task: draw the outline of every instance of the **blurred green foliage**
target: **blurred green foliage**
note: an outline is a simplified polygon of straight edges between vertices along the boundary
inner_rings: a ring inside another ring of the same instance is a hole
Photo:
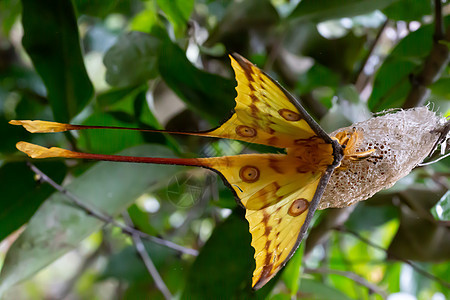
[[[0,2],[0,152],[0,241],[0,292],[11,298],[56,298],[71,295],[75,298],[162,299],[162,295],[137,255],[129,237],[110,225],[106,225],[69,203],[64,195],[58,194],[29,169],[24,155],[15,151],[14,144],[20,140],[96,153],[130,153],[142,156],[183,156],[187,157],[229,155],[246,151],[246,144],[183,136],[100,130],[62,134],[30,134],[6,123],[12,119],[44,119],[81,124],[180,130],[205,130],[216,126],[228,117],[234,105],[235,83],[227,54],[237,52],[251,60],[299,97],[312,116],[330,130],[368,117],[368,113],[402,106],[435,43],[434,36],[433,2],[426,0],[341,1],[333,0],[247,0],[243,1],[197,0],[53,1],[5,0]],[[340,230],[332,230],[325,241],[308,252],[302,246],[282,273],[257,292],[251,291],[251,279],[254,263],[247,223],[232,194],[219,179],[206,171],[187,168],[78,161],[44,160],[35,165],[84,202],[121,220],[120,213],[126,209],[138,230],[199,251],[196,257],[145,240],[145,248],[172,294],[183,299],[227,298],[308,299],[380,299],[388,294],[405,293],[418,299],[449,298],[450,250],[449,159],[415,171],[395,186],[358,205]],[[443,72],[436,77],[425,100],[444,114],[449,111],[450,68],[443,65]],[[321,231],[335,214],[318,211],[311,237]],[[449,30],[448,5],[444,7],[443,29]],[[424,273],[411,268],[404,260],[412,260]],[[381,250],[368,243],[366,239],[387,250]],[[27,224],[23,232],[13,232]]]

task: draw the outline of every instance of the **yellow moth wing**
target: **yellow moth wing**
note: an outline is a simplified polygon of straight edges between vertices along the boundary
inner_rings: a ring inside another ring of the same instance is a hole
[[[291,147],[296,145],[296,140],[308,139],[317,135],[308,122],[309,116],[305,116],[304,111],[299,111],[279,85],[258,68],[245,59],[237,55],[235,56],[230,56],[238,85],[236,89],[237,90],[236,105],[232,117],[219,127],[204,134],[207,135],[221,137],[274,146],[282,148]]]
[[[314,165],[314,169],[308,170],[303,161],[296,156],[285,154],[248,154],[235,156],[206,159],[201,159],[204,164],[220,173],[246,209],[246,218],[249,223],[249,230],[252,236],[252,246],[255,250],[256,267],[253,274],[253,286],[258,289],[274,276],[284,265],[296,249],[308,225],[307,217],[319,183],[325,173],[327,166],[323,164]]]
[[[252,235],[252,245],[255,250],[256,267],[253,273],[252,285],[257,288],[263,285],[273,277],[284,265],[296,249],[300,241],[298,239],[303,226],[307,226],[305,222],[309,211],[308,207],[313,199],[321,174],[315,174],[305,186],[297,191],[288,195],[281,201],[273,205],[260,210],[253,211],[248,209],[245,216],[250,225],[250,232]],[[296,201],[300,201],[304,210],[302,208],[299,215],[289,213]],[[305,181],[298,184],[305,184]]]

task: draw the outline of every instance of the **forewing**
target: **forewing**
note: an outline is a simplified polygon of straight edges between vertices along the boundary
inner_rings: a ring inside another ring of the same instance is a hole
[[[244,58],[236,54],[230,57],[237,81],[237,91],[236,104],[233,116],[218,128],[208,132],[204,135],[233,139],[285,148],[295,146],[303,140],[308,140],[318,135],[330,144],[330,138],[304,110],[293,97],[276,82],[254,65]]]

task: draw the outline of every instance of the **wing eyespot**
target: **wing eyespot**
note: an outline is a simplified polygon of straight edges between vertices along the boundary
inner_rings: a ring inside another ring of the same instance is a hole
[[[259,178],[260,177],[260,173],[259,169],[253,166],[250,166],[248,165],[241,168],[239,174],[240,178],[245,182],[250,183],[256,182]]]
[[[287,109],[280,109],[278,112],[282,118],[283,117],[285,120],[290,121],[299,121],[301,118],[301,116],[297,113],[291,110]]]
[[[240,125],[236,127],[236,134],[242,137],[255,137],[257,133],[256,129],[255,129],[248,126]]]
[[[294,217],[298,216],[305,212],[308,208],[309,206],[309,202],[304,198],[298,198],[300,199],[296,199],[291,205],[288,211],[288,214]]]

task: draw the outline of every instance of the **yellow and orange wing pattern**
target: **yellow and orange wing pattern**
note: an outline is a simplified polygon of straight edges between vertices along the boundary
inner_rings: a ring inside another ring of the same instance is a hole
[[[235,76],[238,84],[236,88],[237,92],[236,103],[232,117],[219,127],[204,134],[205,135],[224,138],[234,139],[254,143],[269,145],[281,148],[293,147],[302,140],[310,139],[318,135],[317,131],[310,126],[318,126],[298,103],[294,104],[295,99],[288,93],[275,81],[254,65],[244,58],[236,54],[230,57],[232,66],[235,72]],[[325,140],[328,136],[321,135]]]
[[[200,159],[202,164],[219,172],[232,189],[246,209],[246,218],[249,223],[249,229],[252,236],[252,245],[255,250],[256,267],[253,274],[252,286],[256,289],[261,287],[274,276],[281,269],[297,248],[305,231],[314,211],[317,200],[316,192],[321,180],[326,173],[327,165],[322,163],[318,165],[313,169],[302,160],[292,154],[250,154],[227,157]],[[330,152],[322,157],[328,156],[332,158],[332,153]]]
[[[238,84],[235,111],[231,118],[218,128],[206,133],[206,135],[233,139],[285,148],[288,154],[260,154],[242,155],[218,158],[200,159],[202,164],[217,171],[229,185],[246,210],[246,216],[252,236],[252,245],[255,250],[256,267],[253,274],[252,285],[255,289],[260,288],[280,270],[293,254],[301,241],[332,172],[340,160],[334,149],[340,145],[331,139],[288,92],[261,70],[239,55],[232,55],[231,60]]]
[[[259,154],[217,158],[210,161],[210,167],[218,171],[228,183],[246,209],[246,216],[252,236],[252,245],[255,250],[256,269],[253,274],[252,286],[256,289],[260,288],[280,270],[293,254],[301,241],[332,172],[339,162],[334,149],[338,144],[329,137],[292,96],[275,81],[254,65],[239,55],[232,55],[231,60],[238,84],[235,111],[231,118],[220,127],[208,133],[209,135],[286,148],[288,155],[275,155]]]
[[[278,147],[286,149],[287,154],[256,154],[204,159],[200,159],[202,164],[217,171],[229,185],[246,210],[245,216],[248,222],[252,236],[252,245],[255,250],[256,267],[253,273],[252,286],[256,289],[260,288],[280,270],[296,250],[304,235],[331,174],[340,160],[334,149],[340,145],[330,138],[291,95],[276,82],[246,59],[238,55],[233,55],[230,60],[238,81],[235,112],[230,119],[217,129],[207,132],[206,135],[239,140]]]

